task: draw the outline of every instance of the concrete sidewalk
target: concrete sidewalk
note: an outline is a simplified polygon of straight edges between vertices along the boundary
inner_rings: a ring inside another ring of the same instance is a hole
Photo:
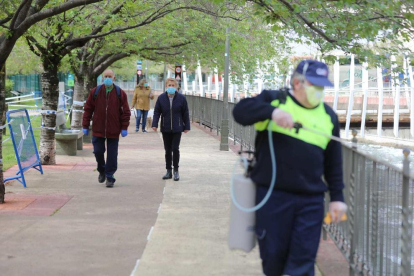
[[[224,152],[219,151],[219,142],[193,125],[191,131],[187,134],[183,134],[180,148],[181,152],[180,171],[181,180],[179,182],[167,181],[163,200],[156,224],[138,267],[134,275],[152,276],[167,275],[171,276],[176,275],[261,275],[261,265],[257,248],[248,254],[229,250],[227,243],[230,201],[229,190],[230,179],[237,156],[232,151]]]
[[[25,174],[28,188],[24,189],[21,184],[16,181],[6,186],[6,204],[0,205],[0,275],[16,276],[29,275],[130,275],[137,261],[142,254],[147,242],[147,236],[157,217],[157,212],[163,196],[164,182],[161,178],[164,172],[164,152],[162,143],[156,133],[133,133],[133,127],[130,127],[130,134],[125,138],[120,139],[118,166],[115,187],[111,189],[106,188],[104,184],[99,184],[97,180],[96,164],[91,145],[86,145],[83,151],[78,151],[78,156],[57,156],[57,166],[44,166],[45,175],[41,175],[36,170],[31,170]],[[12,168],[8,173],[15,173],[18,169]]]

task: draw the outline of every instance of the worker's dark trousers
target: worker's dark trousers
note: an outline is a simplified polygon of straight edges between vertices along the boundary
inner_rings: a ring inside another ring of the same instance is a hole
[[[279,276],[283,275],[298,276],[313,276],[315,260],[320,240],[322,223],[324,212],[324,194],[317,195],[297,194],[274,190],[268,201],[261,209],[256,212],[256,230],[262,262],[263,271],[266,276]],[[268,191],[268,187],[258,186],[256,198],[257,203],[263,199]]]
[[[92,138],[92,142],[94,150],[95,157],[97,162],[97,168],[98,172],[105,174],[107,178],[115,181],[114,176],[117,169],[117,163],[118,149],[119,139],[105,138],[93,136]],[[106,163],[104,156],[105,151],[107,151],[107,156]],[[107,145],[107,148],[105,148],[105,140]]]

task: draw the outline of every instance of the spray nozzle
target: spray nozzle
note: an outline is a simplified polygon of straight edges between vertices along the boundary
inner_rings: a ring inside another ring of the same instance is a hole
[[[299,133],[299,129],[304,127],[303,126],[301,123],[297,122],[295,123],[294,124],[293,128],[295,129],[295,133],[298,134]]]

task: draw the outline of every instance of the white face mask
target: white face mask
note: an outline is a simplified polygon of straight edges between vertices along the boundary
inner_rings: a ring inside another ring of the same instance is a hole
[[[305,92],[307,96],[308,102],[313,106],[317,106],[323,100],[324,96],[324,87],[311,85],[304,83]]]

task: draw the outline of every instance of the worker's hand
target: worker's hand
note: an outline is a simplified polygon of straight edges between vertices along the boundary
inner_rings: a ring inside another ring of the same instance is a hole
[[[89,129],[82,129],[84,135],[87,136],[89,133]]]
[[[191,130],[184,130],[184,133],[187,133]]]
[[[289,113],[278,108],[276,108],[272,113],[272,120],[278,125],[284,128],[287,128],[292,129],[294,125],[294,122],[292,117]]]
[[[126,137],[128,133],[127,130],[122,130],[121,132],[121,136],[124,137]]]
[[[157,132],[157,128],[156,127],[152,127],[153,131],[156,132]]]
[[[343,202],[338,201],[334,201],[329,204],[329,210],[331,217],[333,223],[337,223],[341,221],[342,216],[346,213],[347,209],[347,205]]]

